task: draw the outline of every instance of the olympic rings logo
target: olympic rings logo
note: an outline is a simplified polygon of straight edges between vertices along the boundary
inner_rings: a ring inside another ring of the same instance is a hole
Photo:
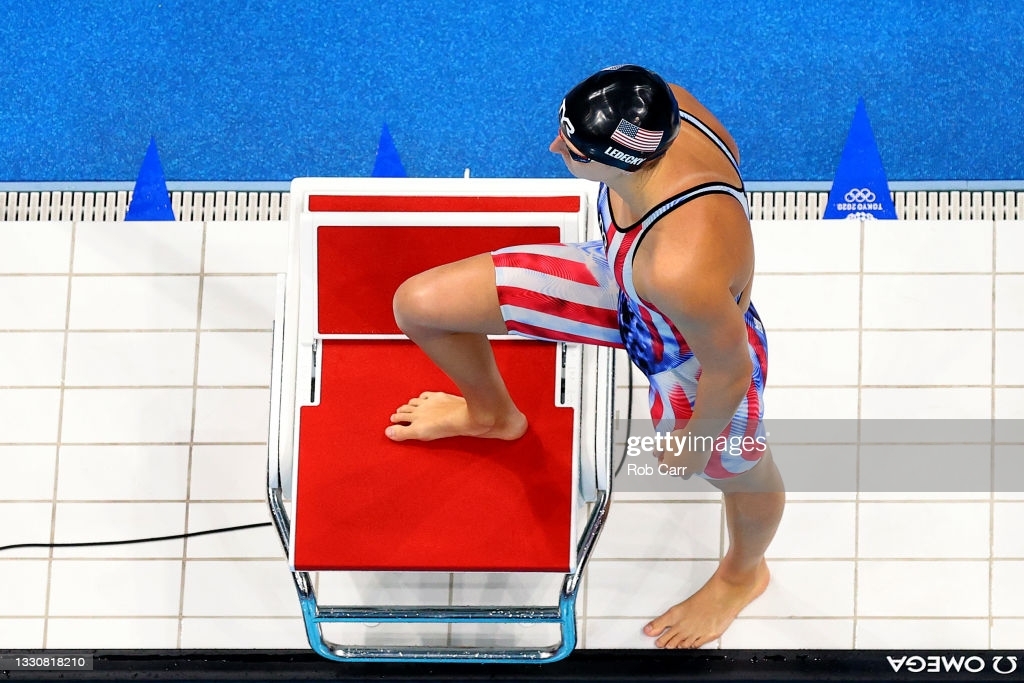
[[[874,202],[876,196],[874,192],[867,188],[852,188],[844,196],[845,201],[851,203],[855,202],[862,203],[868,202],[866,203]]]

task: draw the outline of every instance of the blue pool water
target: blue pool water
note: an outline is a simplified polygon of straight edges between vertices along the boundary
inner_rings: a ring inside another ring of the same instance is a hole
[[[285,181],[303,175],[369,175],[383,124],[388,125],[409,176],[461,176],[468,166],[474,176],[564,177],[562,164],[546,151],[563,91],[599,67],[624,62],[643,63],[694,92],[731,128],[740,145],[748,181],[828,181],[835,170],[858,97],[863,96],[890,180],[1021,180],[1024,172],[1024,2],[1013,0],[943,3],[924,0],[856,1],[612,2],[567,3],[561,0],[412,0],[275,2],[264,0],[9,0],[0,30],[0,181],[130,181],[135,177],[151,136],[155,136],[169,181]]]

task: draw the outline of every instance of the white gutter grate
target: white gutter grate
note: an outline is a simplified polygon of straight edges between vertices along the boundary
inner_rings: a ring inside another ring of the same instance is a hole
[[[898,191],[891,193],[898,218],[906,220],[1024,220],[1024,191],[1003,190],[995,191],[955,191]],[[828,200],[828,192],[752,192],[748,193],[751,218],[757,220],[814,220],[821,219]]]
[[[124,219],[132,196],[130,191],[0,191],[0,221],[115,221]],[[1006,190],[972,191],[898,191],[892,193],[897,216],[907,220],[1024,220],[1024,191]],[[178,220],[203,221],[289,220],[289,193],[280,191],[251,192],[222,190],[218,191],[171,191],[172,208]],[[759,191],[747,193],[752,220],[816,220],[822,217],[829,193],[812,191]]]
[[[119,221],[125,218],[131,199],[130,191],[32,191],[28,192],[0,192],[0,220],[15,221]],[[173,212],[179,221],[205,221],[288,220],[288,192],[247,192],[225,191],[207,192],[175,191],[170,193]]]

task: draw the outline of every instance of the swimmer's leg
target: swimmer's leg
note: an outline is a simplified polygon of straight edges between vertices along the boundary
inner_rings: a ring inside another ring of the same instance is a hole
[[[527,428],[526,418],[516,407],[498,370],[487,335],[508,333],[500,310],[495,283],[495,268],[490,254],[482,254],[428,270],[409,279],[400,286],[394,297],[394,313],[398,325],[457,386],[462,395],[456,396],[439,392],[425,392],[397,409],[391,417],[392,426],[387,428],[386,435],[393,440],[431,440],[459,435],[516,440]]]
[[[568,341],[622,347],[617,318],[618,289],[604,255],[603,244],[599,241],[577,244],[546,244],[512,247],[434,268],[407,280],[396,292],[393,309],[399,326],[457,386],[462,396],[427,391],[396,410],[385,433],[393,440],[428,440],[461,435],[514,440],[527,431],[527,419],[514,403],[496,365],[487,335],[513,334],[551,341]]]
[[[713,576],[693,595],[677,604],[645,626],[644,633],[655,638],[657,647],[672,648],[698,648],[720,637],[742,610],[765,591],[770,579],[765,553],[780,523],[785,503],[784,484],[768,449],[753,468],[731,479],[711,481],[723,494],[730,545]]]

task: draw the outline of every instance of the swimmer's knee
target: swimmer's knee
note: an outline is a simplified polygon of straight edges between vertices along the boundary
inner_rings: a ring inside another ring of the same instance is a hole
[[[410,277],[397,288],[393,297],[393,311],[395,320],[401,330],[412,339],[420,339],[437,332],[450,333],[506,334],[507,330],[502,316],[489,255],[484,255],[486,261],[477,257],[437,267]]]
[[[408,279],[401,284],[396,291],[393,298],[393,313],[398,326],[405,334],[410,334],[418,329],[437,327],[439,322],[439,313],[436,296],[429,278],[420,273]]]

